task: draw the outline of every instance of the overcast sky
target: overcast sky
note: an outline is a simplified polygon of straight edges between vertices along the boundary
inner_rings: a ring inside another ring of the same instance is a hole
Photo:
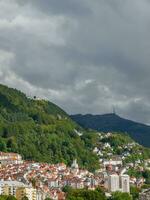
[[[122,116],[131,119],[150,124],[150,0],[0,0],[0,82],[9,86],[17,88],[23,91],[30,96],[36,95],[38,97],[47,99],[59,105],[70,114],[81,113],[88,113],[99,114],[112,112],[113,105],[115,106],[117,113]]]

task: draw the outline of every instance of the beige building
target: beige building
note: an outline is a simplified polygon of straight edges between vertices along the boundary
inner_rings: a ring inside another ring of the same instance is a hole
[[[22,164],[23,162],[21,155],[16,153],[10,153],[0,152],[0,163],[1,165],[14,164]]]
[[[34,189],[31,187],[19,187],[21,188],[17,188],[16,192],[16,196],[17,200],[21,200],[22,198],[26,196],[29,200],[36,200],[36,189]]]
[[[0,181],[0,195],[11,195],[16,196],[16,189],[20,187],[24,187],[25,185],[26,184],[16,181]]]
[[[25,196],[30,200],[36,200],[36,189],[33,189],[33,188],[29,186],[24,184],[24,183],[16,181],[0,181],[0,195],[11,195],[16,197],[18,199],[16,200],[20,200]]]
[[[10,193],[10,189],[8,185],[4,185],[3,189],[1,194],[6,195],[10,195],[11,191]]]

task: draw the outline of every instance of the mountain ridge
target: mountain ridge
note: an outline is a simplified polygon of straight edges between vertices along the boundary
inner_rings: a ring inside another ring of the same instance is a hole
[[[89,114],[81,115],[83,114],[70,115],[70,117],[80,125],[85,128],[90,128],[98,131],[109,132],[125,132],[129,134],[133,139],[142,145],[147,146],[145,147],[150,147],[150,126],[149,126],[145,124],[134,121],[127,119],[125,119],[113,113],[109,113],[107,114],[97,115]]]

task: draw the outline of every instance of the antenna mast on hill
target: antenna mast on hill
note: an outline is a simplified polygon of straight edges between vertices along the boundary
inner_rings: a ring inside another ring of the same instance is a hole
[[[116,114],[116,109],[114,105],[113,107],[113,114],[117,115]]]

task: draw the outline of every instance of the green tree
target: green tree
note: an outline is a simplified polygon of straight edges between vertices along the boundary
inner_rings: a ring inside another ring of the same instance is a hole
[[[8,196],[4,195],[0,195],[0,200],[6,200]]]
[[[68,200],[83,200],[85,199],[81,197],[77,197],[71,196],[66,199]]]
[[[44,199],[46,200],[52,200],[52,199],[48,197],[46,198]]]
[[[132,200],[132,196],[130,194],[126,193],[118,192],[114,192],[112,195],[111,200]]]
[[[150,170],[147,170],[143,172],[143,176],[146,180],[146,184],[150,184]]]
[[[67,185],[63,187],[62,191],[66,193],[70,193],[72,190],[73,189],[69,186]]]
[[[6,200],[17,200],[14,196],[10,195],[11,196],[8,196]]]
[[[29,197],[25,196],[21,199],[24,200],[28,200],[28,198]]]
[[[132,186],[130,188],[130,192],[133,198],[133,200],[135,200],[139,198],[140,189],[136,187]]]
[[[106,198],[104,194],[101,190],[97,190],[91,191],[93,190],[79,189],[71,189],[67,194],[67,200],[78,200],[76,199],[80,200],[79,199],[83,200],[81,199],[86,200],[106,200]]]
[[[4,151],[4,153],[7,149],[6,144],[2,139],[0,136],[0,151]]]

